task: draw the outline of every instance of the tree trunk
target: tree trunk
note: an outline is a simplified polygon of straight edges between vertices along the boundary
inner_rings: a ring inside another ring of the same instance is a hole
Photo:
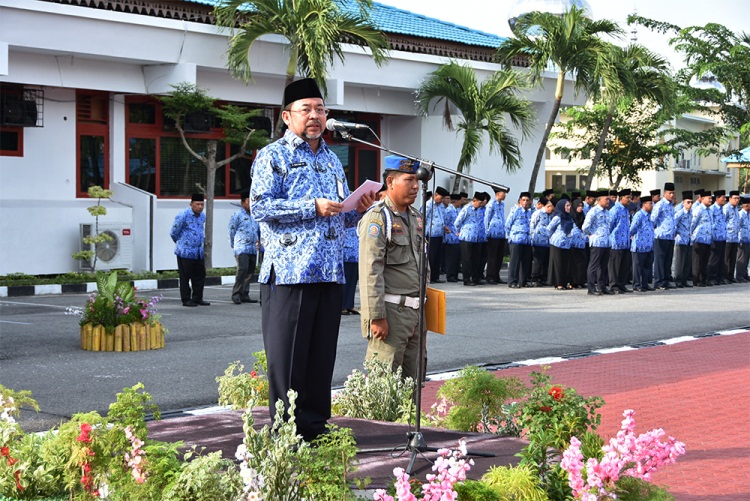
[[[454,181],[451,194],[452,193],[458,193],[460,190],[460,183],[462,178],[460,176],[456,175]],[[458,166],[456,170],[456,171],[460,173],[464,171],[463,170],[462,166]],[[471,196],[471,194],[468,195]]]
[[[205,265],[207,269],[212,267],[213,218],[214,214],[214,204],[215,182],[217,166],[216,158],[217,154],[217,140],[209,140],[207,143],[207,155],[205,164],[207,171],[207,177],[205,198],[206,198],[205,206],[206,218],[204,247]]]
[[[298,55],[298,51],[294,48],[290,48],[291,52],[287,67],[284,89],[293,82],[296,71]],[[272,139],[277,139],[281,137],[283,126],[282,112],[284,108],[283,95],[283,91],[280,110]]]
[[[550,116],[548,120],[542,140],[540,144],[531,176],[528,189],[532,197],[534,196],[536,181],[539,173],[542,160],[545,156],[546,146],[548,139],[557,117],[561,105],[562,95],[558,99],[556,96]]]
[[[607,135],[612,122],[615,108],[615,104],[610,104],[610,105],[600,137],[595,156],[589,169],[588,176],[587,174],[585,189],[591,190],[593,179],[595,175],[596,168],[601,158]]]
[[[622,180],[623,176],[623,174],[621,173],[619,173],[616,178],[615,182],[612,189],[614,190],[618,190],[619,192],[619,186]]]

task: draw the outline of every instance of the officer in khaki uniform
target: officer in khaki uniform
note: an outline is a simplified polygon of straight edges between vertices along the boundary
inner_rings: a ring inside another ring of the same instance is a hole
[[[363,337],[368,339],[367,359],[376,358],[391,363],[394,371],[401,367],[403,376],[417,379],[419,352],[419,253],[424,251],[422,220],[420,213],[411,206],[418,194],[419,183],[415,173],[420,164],[394,154],[385,158],[384,180],[387,187],[385,199],[375,204],[363,217],[358,226],[359,240],[359,260],[360,294]]]

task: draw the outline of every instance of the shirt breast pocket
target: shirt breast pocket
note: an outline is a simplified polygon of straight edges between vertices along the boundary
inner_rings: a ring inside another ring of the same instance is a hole
[[[405,235],[393,235],[391,240],[388,245],[387,249],[386,262],[387,265],[401,265],[407,263],[409,260],[409,255],[410,249],[408,240]]]

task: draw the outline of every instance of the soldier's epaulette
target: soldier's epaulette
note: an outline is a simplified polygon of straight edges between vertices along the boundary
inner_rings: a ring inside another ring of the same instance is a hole
[[[382,212],[383,207],[385,207],[385,203],[381,200],[382,201],[377,201],[372,204],[367,210],[366,212],[371,212],[369,211],[378,212]]]

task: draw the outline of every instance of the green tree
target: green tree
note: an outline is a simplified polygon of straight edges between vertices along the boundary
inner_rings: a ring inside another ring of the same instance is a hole
[[[698,132],[694,132],[676,127],[664,127],[671,116],[655,103],[624,98],[618,102],[618,108],[609,124],[600,161],[597,165],[596,175],[607,179],[610,187],[617,189],[621,183],[640,184],[640,172],[647,170],[664,170],[673,159],[678,159],[683,151],[695,148],[704,155],[719,153],[727,133],[724,128],[716,127]],[[570,141],[575,147],[554,147],[556,153],[568,153],[569,159],[588,158],[597,150],[609,112],[608,104],[596,104],[583,107],[570,108],[566,112],[569,119],[556,125],[551,137]],[[679,114],[690,111],[690,103],[683,99],[676,107]]]
[[[89,187],[87,192],[89,197],[93,199],[97,199],[97,204],[87,208],[88,212],[95,218],[94,230],[90,235],[83,237],[83,243],[90,248],[71,254],[74,259],[89,262],[93,273],[96,271],[97,260],[98,256],[97,251],[100,246],[106,246],[109,241],[114,239],[109,233],[99,231],[99,217],[107,214],[107,208],[101,204],[102,199],[110,199],[113,193],[111,190],[104,189],[96,185]]]
[[[512,69],[496,72],[480,84],[473,68],[453,62],[441,66],[424,81],[418,90],[416,103],[418,111],[425,116],[429,113],[431,101],[436,100],[435,105],[444,102],[443,120],[445,125],[449,130],[453,130],[450,105],[455,106],[462,117],[456,127],[463,133],[464,138],[457,168],[458,172],[468,172],[482,145],[484,132],[489,137],[491,152],[500,154],[507,172],[513,172],[521,166],[519,143],[506,126],[506,113],[515,127],[521,128],[523,138],[528,136],[532,119],[535,115],[528,100],[519,95],[519,91],[527,86],[521,74]],[[457,192],[460,180],[457,175],[452,191]]]
[[[639,24],[661,33],[671,33],[675,35],[669,42],[682,55],[687,66],[677,73],[677,79],[686,86],[694,78],[714,78],[724,86],[726,93],[715,89],[692,89],[694,99],[717,104],[723,121],[739,131],[746,145],[750,140],[750,70],[750,36],[747,32],[736,33],[718,23],[709,23],[704,26],[692,26],[684,28],[668,23],[632,15],[628,17],[628,24]]]
[[[175,89],[167,95],[160,98],[164,105],[164,115],[174,120],[183,145],[190,154],[206,166],[207,179],[204,191],[205,197],[206,220],[204,250],[206,268],[212,268],[213,212],[216,172],[220,168],[243,156],[247,152],[264,146],[269,142],[265,131],[253,129],[250,125],[251,118],[259,115],[260,110],[250,110],[232,105],[215,106],[216,99],[207,95],[206,91],[193,84],[182,83],[172,87]],[[206,112],[215,114],[222,126],[224,134],[223,142],[238,145],[240,150],[223,160],[217,160],[218,144],[220,140],[212,139],[207,140],[204,154],[196,152],[187,141],[183,125],[185,116],[197,112]]]
[[[514,36],[506,40],[498,49],[498,59],[507,66],[511,66],[513,58],[519,57],[528,58],[533,82],[539,84],[550,63],[556,66],[557,78],[553,106],[542,137],[533,168],[529,184],[529,192],[534,192],[539,171],[551,130],[556,121],[564,92],[566,74],[573,78],[575,91],[588,91],[596,85],[610,64],[608,46],[600,35],[621,36],[623,32],[616,23],[608,20],[593,21],[586,16],[584,10],[574,7],[561,16],[549,13],[533,12],[523,15],[514,26]]]
[[[228,68],[233,75],[247,82],[252,76],[248,55],[253,44],[262,35],[275,34],[283,36],[288,42],[289,57],[286,69],[286,86],[293,81],[298,70],[302,76],[315,79],[324,91],[326,90],[326,76],[336,57],[343,63],[345,59],[342,43],[352,43],[368,48],[376,64],[380,65],[385,61],[389,45],[386,36],[374,27],[369,20],[369,11],[372,6],[372,0],[353,0],[354,8],[345,6],[335,0],[221,0],[215,8],[216,24],[223,27],[238,28],[229,41]],[[273,137],[280,136],[283,122],[279,116]]]
[[[624,48],[610,43],[610,57],[611,65],[607,74],[603,76],[603,84],[599,94],[600,99],[607,107],[607,113],[599,138],[599,142],[586,178],[586,188],[591,187],[604,147],[611,124],[619,102],[625,97],[633,99],[638,102],[645,100],[656,102],[662,107],[662,111],[671,109],[673,105],[675,88],[669,74],[669,65],[666,59],[650,51],[641,45],[631,44]]]

